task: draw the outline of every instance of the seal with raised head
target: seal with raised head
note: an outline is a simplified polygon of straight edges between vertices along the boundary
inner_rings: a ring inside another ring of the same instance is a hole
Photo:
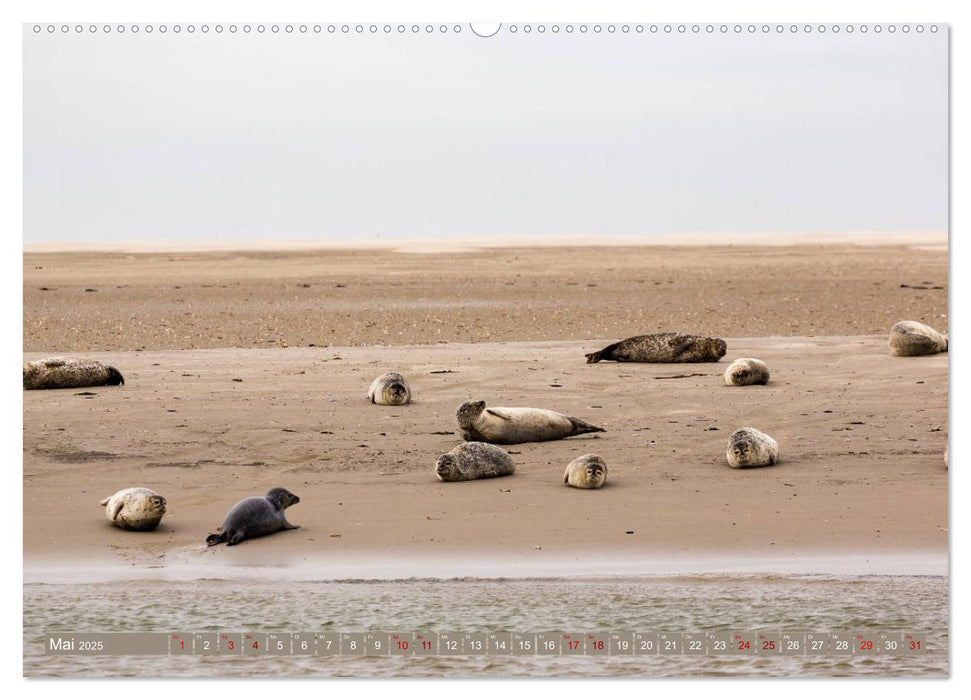
[[[373,404],[388,405],[403,405],[411,402],[411,391],[406,381],[402,375],[396,372],[386,372],[375,379],[370,386],[368,393],[368,398]]]
[[[230,546],[235,545],[244,540],[265,536],[283,530],[297,529],[301,526],[289,524],[283,510],[300,502],[300,498],[284,488],[277,487],[270,490],[265,497],[249,497],[235,504],[228,512],[218,533],[210,534],[205,541],[210,546],[225,542]]]
[[[72,359],[56,357],[23,363],[23,386],[24,390],[78,388],[107,385],[124,385],[124,378],[116,368],[92,359]]]
[[[897,356],[915,356],[936,354],[948,351],[948,341],[947,337],[934,329],[922,323],[914,321],[902,321],[895,324],[890,331],[889,342],[891,354]]]
[[[564,476],[564,483],[573,487],[585,489],[595,489],[600,488],[605,484],[607,473],[607,464],[603,458],[594,454],[586,454],[572,461],[566,468]]]
[[[727,453],[728,465],[733,468],[741,468],[771,466],[778,462],[779,451],[777,443],[772,437],[753,428],[746,427],[736,430],[730,437]]]
[[[768,367],[765,362],[754,358],[741,358],[734,361],[729,365],[724,374],[725,383],[730,386],[738,386],[760,384],[768,384],[770,376]]]
[[[148,531],[155,529],[165,513],[167,504],[166,499],[149,488],[141,487],[131,487],[119,491],[113,495],[100,501],[98,505],[105,506],[107,519],[114,525],[125,530]]]
[[[517,407],[499,407],[487,408],[484,401],[464,402],[457,410],[456,417],[460,433],[465,441],[476,441],[500,444],[513,444],[554,440],[591,432],[606,432],[603,428],[598,427],[577,418],[544,409]]]
[[[588,363],[596,363],[606,359],[619,362],[674,363],[717,362],[726,354],[727,344],[723,339],[673,332],[666,332],[631,337],[610,345],[599,351],[585,355]]]
[[[436,463],[435,472],[438,479],[445,482],[463,481],[511,475],[516,468],[511,457],[506,451],[494,445],[482,442],[465,442],[439,457]]]

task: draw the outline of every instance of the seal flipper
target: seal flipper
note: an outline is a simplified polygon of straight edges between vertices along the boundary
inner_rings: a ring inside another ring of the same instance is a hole
[[[284,521],[282,529],[285,530],[293,530],[298,529],[301,527],[299,525],[295,525],[291,524],[285,520]]]
[[[106,506],[108,503],[110,499],[111,498],[106,498],[99,502],[100,507],[101,506]]]
[[[117,518],[124,505],[123,501],[120,498],[115,505],[112,511],[111,517],[111,521],[114,522]]]
[[[237,530],[232,536],[228,538],[227,542],[227,546],[233,546],[239,543],[245,539],[245,533],[241,530]]]
[[[488,408],[484,411],[500,419],[508,421],[512,420],[512,416],[507,413],[502,412],[492,408]]]
[[[225,533],[215,533],[210,535],[206,538],[206,542],[208,546],[213,546],[223,542],[227,539]]]
[[[108,377],[106,381],[106,385],[124,385],[124,379],[121,373],[115,368],[109,365],[107,369],[108,373]]]
[[[695,339],[693,338],[683,339],[683,340],[675,346],[673,342],[670,343],[673,347],[674,356],[679,357],[685,352],[693,346]]]
[[[602,360],[608,360],[613,359],[612,355],[614,350],[616,350],[620,343],[614,343],[597,352],[591,353],[585,355],[587,363],[596,363]]]
[[[574,417],[566,416],[571,422],[573,426],[573,430],[569,435],[576,435],[594,432],[606,432],[605,429],[595,426],[580,419]]]

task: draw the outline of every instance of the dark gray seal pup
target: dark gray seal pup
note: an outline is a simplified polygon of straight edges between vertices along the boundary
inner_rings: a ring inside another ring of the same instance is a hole
[[[672,332],[665,332],[631,337],[610,345],[599,351],[585,355],[588,363],[596,363],[606,359],[620,362],[669,363],[706,362],[718,362],[727,352],[727,343],[722,339]]]
[[[947,337],[929,326],[915,321],[901,321],[894,325],[890,331],[889,342],[891,354],[897,356],[915,356],[935,354],[948,351],[948,341]]]
[[[114,525],[122,529],[137,531],[150,531],[156,528],[166,511],[166,499],[150,489],[142,487],[131,487],[119,491],[113,495],[100,501],[99,505],[105,506],[107,519]]]
[[[732,362],[725,371],[724,378],[727,385],[732,386],[739,386],[759,384],[767,384],[770,378],[768,366],[763,361],[753,358],[741,358]]]
[[[228,512],[218,533],[209,535],[206,540],[209,547],[225,541],[230,547],[246,539],[250,539],[271,534],[281,530],[299,529],[299,525],[291,525],[285,518],[284,509],[300,502],[298,497],[284,488],[277,487],[270,490],[265,497],[249,497],[235,504]]]
[[[585,489],[595,489],[600,488],[605,484],[607,473],[607,464],[603,458],[594,454],[586,454],[572,461],[566,468],[564,476],[564,483],[573,487]]]
[[[23,363],[23,388],[27,390],[77,388],[108,385],[124,385],[124,378],[117,369],[92,359],[71,359],[55,357],[41,360]]]
[[[475,441],[499,444],[513,444],[554,440],[591,432],[606,432],[603,428],[598,427],[576,418],[545,409],[518,407],[496,407],[487,409],[484,401],[465,402],[457,409],[456,416],[460,434],[467,441]]]
[[[386,372],[375,379],[370,386],[368,393],[368,397],[371,403],[383,405],[403,405],[411,402],[411,391],[406,381],[402,375],[396,372]]]
[[[511,475],[516,470],[511,456],[504,450],[491,444],[480,442],[466,442],[439,457],[436,463],[435,472],[438,479],[445,482],[463,481]]]
[[[772,437],[753,428],[742,428],[732,433],[730,437],[727,453],[728,464],[733,468],[742,468],[768,466],[776,464],[779,456],[778,444]]]

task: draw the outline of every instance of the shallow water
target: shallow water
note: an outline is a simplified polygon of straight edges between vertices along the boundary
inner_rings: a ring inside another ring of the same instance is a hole
[[[948,672],[948,581],[939,576],[712,576],[515,579],[431,579],[327,581],[131,581],[89,584],[26,584],[24,588],[24,674],[30,676],[90,677],[341,676],[509,677],[514,676],[946,676]],[[560,632],[581,633],[640,632],[909,632],[926,635],[925,651],[918,655],[741,657],[707,656],[461,656],[398,657],[358,656],[275,657],[133,656],[53,656],[43,653],[46,632],[141,632],[194,633],[215,632]]]

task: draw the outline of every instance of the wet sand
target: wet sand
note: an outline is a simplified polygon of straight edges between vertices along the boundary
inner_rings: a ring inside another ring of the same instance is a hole
[[[546,568],[621,573],[719,570],[704,563],[744,558],[746,570],[801,570],[834,570],[821,564],[828,555],[859,572],[885,570],[873,563],[947,558],[947,355],[897,359],[887,353],[886,332],[897,319],[921,320],[946,332],[947,251],[901,246],[808,246],[789,247],[514,249],[408,255],[393,251],[24,254],[25,360],[59,353],[93,355],[120,368],[125,387],[24,392],[24,546],[27,565],[181,567],[202,576],[225,566],[294,566],[311,561],[321,577],[356,575],[385,568],[391,576],[428,576],[414,561],[468,562],[467,571],[486,576],[490,561],[503,562],[502,574],[542,575]],[[510,478],[443,484],[432,474],[435,458],[459,443],[453,411],[469,399],[550,408],[603,426],[606,433],[509,447],[518,469]],[[727,337],[729,354],[719,363],[675,365],[584,363],[583,355],[629,334],[674,329]],[[284,485],[303,499],[287,513],[301,529],[226,549],[203,544],[235,501]],[[129,533],[108,525],[98,501],[123,487],[147,485],[167,497],[170,510],[155,533]],[[728,436],[741,426],[755,426],[778,439],[782,461],[772,468],[733,471],[724,461]],[[584,492],[563,486],[563,470],[570,459],[592,451],[611,464],[606,488]],[[405,373],[416,401],[405,407],[374,406],[365,399],[370,380],[388,368]],[[769,386],[726,387],[721,376],[730,360],[747,355],[762,358],[773,371]],[[463,575],[462,566],[444,566],[449,575]]]

